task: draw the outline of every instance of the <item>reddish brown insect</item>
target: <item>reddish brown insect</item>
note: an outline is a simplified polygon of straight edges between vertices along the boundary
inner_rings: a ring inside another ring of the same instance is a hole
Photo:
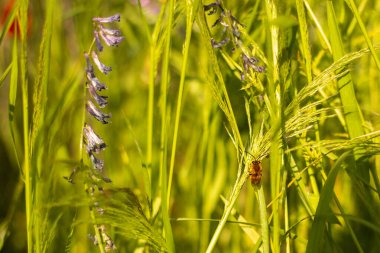
[[[258,186],[261,182],[262,174],[262,170],[261,161],[257,160],[253,160],[255,161],[252,161],[251,166],[249,173],[251,184],[253,186]]]

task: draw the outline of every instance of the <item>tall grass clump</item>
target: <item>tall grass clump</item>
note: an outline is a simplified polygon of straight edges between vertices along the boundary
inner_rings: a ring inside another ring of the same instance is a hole
[[[7,0],[0,3],[0,177],[2,188],[0,192],[0,249],[5,252],[333,252],[376,252],[379,247],[380,225],[377,217],[380,211],[379,148],[379,40],[380,4],[375,1],[276,1],[168,0],[120,1],[47,1]]]

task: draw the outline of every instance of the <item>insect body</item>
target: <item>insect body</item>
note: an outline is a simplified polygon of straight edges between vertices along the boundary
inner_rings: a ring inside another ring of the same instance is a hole
[[[249,173],[251,184],[253,186],[257,186],[260,184],[262,176],[262,170],[261,161],[257,160],[253,160],[255,161],[252,161],[251,166]]]

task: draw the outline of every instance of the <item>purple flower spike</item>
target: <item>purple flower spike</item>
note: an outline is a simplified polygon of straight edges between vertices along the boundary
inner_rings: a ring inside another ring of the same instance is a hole
[[[83,129],[85,137],[86,137],[87,151],[89,153],[93,152],[98,153],[102,150],[105,149],[106,145],[104,141],[95,133],[90,125],[86,124],[85,125]]]
[[[108,124],[108,121],[105,120],[112,117],[111,116],[110,114],[106,114],[101,111],[89,100],[88,102],[87,100],[86,108],[89,113],[102,123],[104,124]]]
[[[98,30],[97,32],[95,29],[94,33],[95,43],[98,50],[99,51],[101,52],[103,49],[103,47],[100,41]]]
[[[120,20],[120,14],[115,14],[115,15],[108,17],[103,18],[99,17],[96,17],[92,19],[95,22],[104,23],[108,23],[117,22],[115,21],[119,22]]]
[[[122,36],[115,36],[104,33],[106,32],[100,31],[100,35],[105,43],[109,46],[118,46],[125,38]]]
[[[100,61],[96,52],[94,51],[92,51],[91,55],[94,62],[100,71],[106,75],[112,70],[112,68],[107,66],[106,66],[101,62]]]
[[[107,100],[108,96],[102,96],[97,93],[95,88],[91,85],[88,86],[90,94],[94,99],[96,101],[100,108],[103,108],[108,104]]]
[[[88,72],[87,73],[87,77],[93,87],[98,91],[100,91],[107,88],[103,83],[100,83],[99,79],[95,77],[94,73]]]

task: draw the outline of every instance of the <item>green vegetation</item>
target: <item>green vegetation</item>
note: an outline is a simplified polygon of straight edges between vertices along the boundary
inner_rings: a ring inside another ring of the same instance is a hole
[[[285,1],[210,1],[190,0],[144,1],[17,0],[0,2],[0,19],[0,252],[340,252],[376,252],[380,247],[380,155],[380,59],[380,2],[344,0],[318,2],[305,0]],[[93,95],[89,88],[89,63],[86,59],[96,47],[101,61],[113,69],[109,74],[93,73],[109,88],[98,93],[109,101],[103,112],[112,114],[108,124],[101,124],[86,111],[86,103]],[[94,17],[107,17],[120,13],[120,22],[104,25],[120,30],[125,39],[116,47],[107,47],[101,53],[94,39]],[[88,123],[102,140],[89,148],[89,137],[83,132]],[[104,160],[104,171],[95,167],[102,163],[94,158]]]

